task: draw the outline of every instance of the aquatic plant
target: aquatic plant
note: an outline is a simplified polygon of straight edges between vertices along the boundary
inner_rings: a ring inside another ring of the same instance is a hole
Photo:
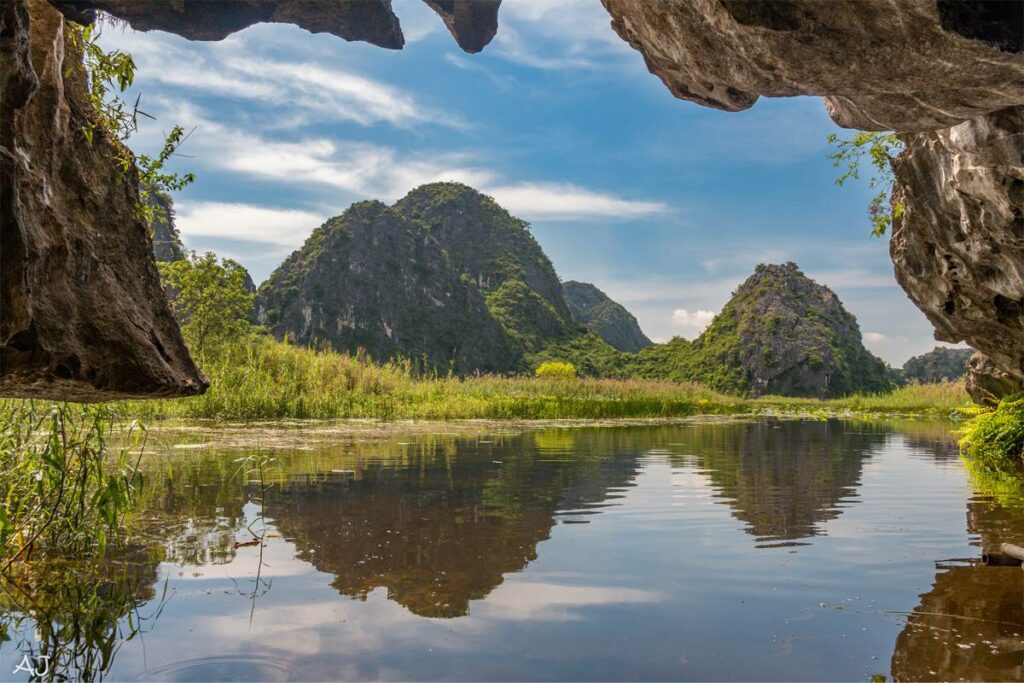
[[[1024,393],[1002,399],[995,409],[981,413],[966,422],[959,431],[961,438],[959,443],[962,457],[979,489],[998,498],[1024,496]]]
[[[46,556],[83,557],[102,554],[109,540],[124,537],[128,515],[135,505],[142,482],[138,467],[145,448],[145,428],[137,422],[117,422],[115,412],[108,405],[49,405],[28,401],[7,401],[0,404],[0,569],[5,572],[16,562]]]

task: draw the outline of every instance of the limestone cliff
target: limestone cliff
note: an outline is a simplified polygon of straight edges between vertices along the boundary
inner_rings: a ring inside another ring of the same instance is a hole
[[[512,216],[491,198],[459,183],[433,183],[416,188],[398,202],[394,208],[410,218],[420,222],[448,255],[456,269],[470,278],[483,292],[492,315],[501,322],[509,335],[517,339],[525,352],[537,351],[549,341],[574,335],[575,326],[563,295],[560,282],[550,261],[530,232],[526,222]]]
[[[834,292],[808,278],[792,262],[781,265],[758,265],[755,271],[739,288],[706,330],[691,345],[683,340],[667,345],[657,345],[641,351],[636,361],[642,375],[696,381],[722,391],[752,395],[774,394],[787,396],[836,397],[860,391],[877,392],[891,388],[892,373],[884,363],[865,349],[856,320],[844,307]]]
[[[148,227],[136,217],[138,186],[134,172],[122,174],[112,153],[119,143],[98,132],[90,145],[81,132],[94,115],[78,50],[68,36],[70,28],[58,11],[42,0],[4,0],[0,10],[0,246],[0,395],[87,401],[129,397],[189,395],[203,391],[207,383],[193,364],[165,299],[152,255]]]
[[[907,148],[893,163],[897,181],[894,201],[903,203],[904,213],[894,219],[890,248],[897,280],[934,326],[936,339],[950,343],[964,341],[989,357],[998,369],[1024,382],[1024,107],[1014,107],[968,121],[949,129],[907,136]]]
[[[575,320],[599,336],[610,345],[620,351],[634,353],[652,344],[640,328],[635,317],[621,305],[611,299],[594,285],[575,281],[568,281],[561,284],[566,301]]]
[[[314,231],[300,250],[293,253],[259,289],[256,305],[257,319],[275,334],[305,345],[328,344],[338,350],[355,353],[362,347],[376,360],[404,357],[435,370],[461,372],[506,372],[517,368],[519,360],[514,344],[488,310],[483,296],[473,281],[458,270],[435,239],[417,223],[379,202],[360,202]]]
[[[902,379],[909,382],[920,382],[925,383],[946,381],[962,379],[966,373],[968,360],[974,352],[970,349],[935,347],[932,351],[910,358],[903,366],[901,370]]]
[[[750,108],[760,96],[825,95],[828,111],[840,126],[868,130],[914,131],[946,127],[983,114],[1024,102],[1024,62],[1019,57],[1024,39],[1024,15],[1017,1],[911,0],[713,0],[603,0],[617,33],[642,54],[649,70],[659,77],[676,97],[732,112]]]
[[[398,49],[405,45],[399,19],[393,12],[391,0],[174,0],[50,0],[52,4],[77,23],[92,23],[97,11],[103,11],[127,22],[139,31],[159,30],[174,33],[193,40],[218,40],[256,23],[291,23],[314,33],[326,32],[350,41],[364,41],[385,48]],[[439,15],[460,46],[468,52],[479,52],[493,37],[497,29],[497,14],[500,0],[424,0]]]

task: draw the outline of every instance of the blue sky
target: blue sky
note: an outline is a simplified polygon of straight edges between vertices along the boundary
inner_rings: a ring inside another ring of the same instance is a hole
[[[134,88],[142,94],[141,107],[157,119],[144,122],[131,144],[138,152],[154,154],[172,124],[194,130],[174,168],[196,172],[198,181],[176,197],[178,224],[187,247],[236,258],[261,282],[316,227],[357,200],[372,198],[391,202],[425,181],[459,180],[490,194],[514,214],[526,219],[562,278],[593,282],[636,315],[644,331],[655,341],[696,336],[759,262],[796,261],[806,273],[835,290],[858,319],[868,347],[894,366],[933,347],[930,325],[895,282],[886,241],[870,237],[866,209],[871,192],[866,186],[836,187],[825,138],[835,130],[818,98],[764,99],[746,113],[724,113],[675,99],[644,67],[642,58],[612,32],[606,10],[595,0],[507,0],[500,9],[498,36],[480,55],[461,53],[437,16],[417,0],[395,0],[407,44],[403,51],[390,51],[284,25],[257,25],[216,43],[191,42],[169,34],[105,27],[102,44],[130,51],[139,67]]]

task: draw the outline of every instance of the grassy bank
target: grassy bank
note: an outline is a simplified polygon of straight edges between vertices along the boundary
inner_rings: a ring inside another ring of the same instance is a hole
[[[967,397],[959,383],[908,386],[883,395],[858,395],[826,401],[780,397],[744,398],[722,394],[697,384],[625,379],[468,377],[417,376],[407,363],[368,364],[343,354],[315,351],[262,338],[248,344],[233,346],[204,367],[212,385],[205,395],[186,399],[128,402],[120,406],[125,414],[148,419],[167,417],[254,420],[289,418],[464,419],[594,419],[681,417],[703,414],[788,413],[823,415],[851,413],[945,416],[968,411]]]

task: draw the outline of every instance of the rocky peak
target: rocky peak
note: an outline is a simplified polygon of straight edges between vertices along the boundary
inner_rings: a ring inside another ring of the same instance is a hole
[[[258,290],[256,318],[280,338],[286,335],[297,343],[314,345],[326,342],[338,350],[354,353],[362,346],[377,360],[402,357],[438,370],[505,372],[516,368],[519,360],[510,338],[491,314],[479,289],[458,272],[435,239],[418,223],[379,201],[366,201],[353,204],[348,210],[314,230],[301,249],[293,253]]]
[[[886,365],[865,349],[856,320],[844,307],[835,293],[804,275],[792,262],[779,265],[758,265],[752,275],[743,283],[713,322],[693,343],[689,375],[720,389],[747,393],[829,397],[861,391],[883,391],[891,385],[891,374]]]
[[[574,281],[567,281],[562,284],[564,295],[574,320],[597,334],[614,348],[620,351],[634,353],[653,344],[640,329],[637,319],[622,306],[608,297],[605,293],[592,284]]]
[[[521,300],[523,294],[546,309],[536,333],[546,336],[559,333],[556,328],[572,327],[572,317],[564,298],[560,282],[550,261],[530,231],[526,222],[511,215],[492,198],[460,183],[445,182],[424,185],[415,189],[396,203],[395,209],[409,218],[420,222],[446,252],[459,272],[464,273],[492,297]],[[520,328],[525,321],[519,319],[514,325]]]

